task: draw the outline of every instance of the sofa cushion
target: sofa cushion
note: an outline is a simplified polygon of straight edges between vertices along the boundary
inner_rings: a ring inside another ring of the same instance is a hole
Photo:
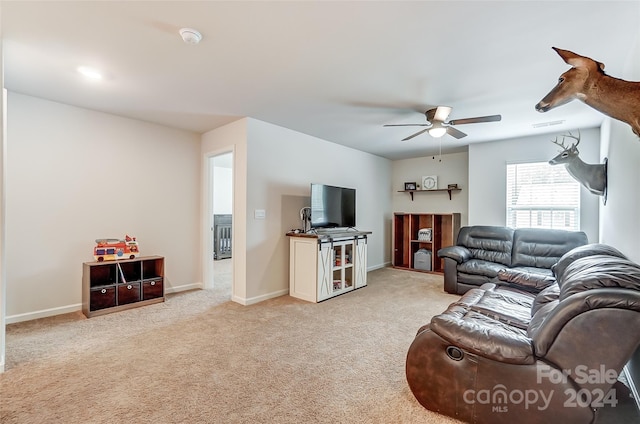
[[[556,282],[555,278],[550,270],[546,268],[520,267],[515,268],[506,268],[501,270],[498,274],[498,279],[510,285],[513,285],[536,294]]]
[[[568,266],[577,259],[590,256],[599,255],[606,255],[623,258],[627,257],[614,247],[608,245],[597,243],[593,243],[577,247],[571,250],[562,256],[555,265],[552,266],[552,271],[558,280],[561,280],[564,273],[567,267]]]
[[[497,361],[514,364],[535,364],[535,359],[531,340],[527,335],[526,331],[494,319],[488,316],[469,310],[463,306],[452,304],[443,313],[433,317],[430,324],[430,329],[444,339],[456,346],[481,356]]]
[[[501,270],[505,268],[503,264],[501,264],[489,261],[477,259],[472,259],[457,266],[457,270],[462,273],[485,276],[491,278],[496,278]]]
[[[559,299],[561,301],[577,293],[594,289],[607,288],[615,288],[632,289],[640,292],[640,266],[637,264],[627,259],[606,255],[595,255],[577,259],[568,266],[562,276],[562,284],[559,280],[560,292]]]
[[[514,230],[512,228],[495,226],[472,226],[461,228],[458,235],[457,245],[465,246],[472,254],[474,258],[485,261],[498,263],[509,266],[511,265],[511,254]]]
[[[472,311],[480,313],[507,324],[526,330],[531,317],[531,309],[534,298],[532,295],[512,290],[499,288],[494,284],[487,284],[479,288],[470,290],[463,295],[455,304],[462,306]]]
[[[484,275],[473,274],[469,274],[461,272],[457,272],[457,280],[458,288],[457,286],[458,294],[462,294],[469,289],[463,289],[464,285],[471,286],[471,288],[476,288],[488,283],[491,283],[495,281],[495,279]]]
[[[564,254],[577,247],[588,243],[587,235],[583,232],[533,228],[524,228],[515,230],[513,238],[513,248],[511,262],[512,267],[520,266],[550,269]]]

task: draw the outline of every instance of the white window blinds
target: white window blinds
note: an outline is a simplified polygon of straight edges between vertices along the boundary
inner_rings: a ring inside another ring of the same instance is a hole
[[[580,204],[580,184],[569,175],[564,166],[550,165],[546,162],[530,163],[507,164],[507,226],[518,228],[528,227],[573,230],[579,230]]]

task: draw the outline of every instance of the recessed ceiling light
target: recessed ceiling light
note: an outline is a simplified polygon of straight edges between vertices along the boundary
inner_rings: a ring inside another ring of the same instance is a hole
[[[84,66],[77,67],[77,71],[81,74],[86,78],[92,80],[101,80],[103,77],[101,73],[97,70],[96,69]]]

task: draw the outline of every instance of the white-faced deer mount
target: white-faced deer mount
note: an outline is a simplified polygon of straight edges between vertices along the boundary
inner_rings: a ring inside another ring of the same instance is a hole
[[[630,82],[608,76],[604,72],[605,65],[590,58],[578,55],[570,51],[552,47],[572,68],[567,71],[560,76],[557,85],[534,107],[538,112],[545,112],[573,100],[578,99],[595,109],[613,118],[629,124],[636,135],[640,137],[640,82]]]
[[[562,136],[562,142],[558,142],[557,138],[551,142],[560,146],[563,150],[555,157],[548,162],[552,165],[564,164],[567,171],[573,178],[579,182],[592,193],[603,196],[603,201],[606,205],[607,183],[607,158],[605,158],[603,164],[587,164],[580,159],[577,147],[580,141],[580,134],[576,137],[570,133]],[[568,137],[577,141],[570,146],[565,146],[564,141]]]

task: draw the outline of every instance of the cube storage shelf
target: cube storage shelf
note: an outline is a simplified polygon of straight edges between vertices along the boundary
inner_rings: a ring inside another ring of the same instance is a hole
[[[393,239],[392,265],[397,268],[409,269],[414,271],[444,273],[444,261],[437,257],[437,252],[440,248],[455,245],[460,227],[460,213],[441,214],[427,213],[403,213],[395,212],[393,220]],[[417,268],[415,262],[416,252],[425,249],[430,252],[431,267],[429,271]],[[431,239],[427,240],[423,235],[426,229],[430,229]]]
[[[100,262],[83,262],[83,313],[87,318],[164,301],[164,257],[158,256],[147,256],[134,259]]]

